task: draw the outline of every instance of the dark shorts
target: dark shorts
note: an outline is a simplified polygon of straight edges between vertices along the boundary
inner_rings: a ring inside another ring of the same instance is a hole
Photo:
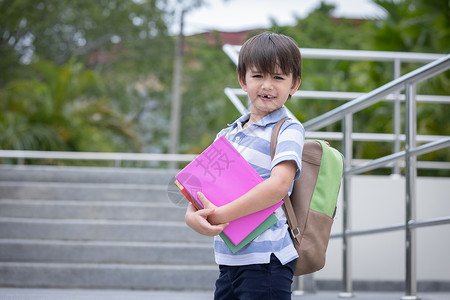
[[[294,260],[283,266],[273,253],[269,264],[260,264],[240,266],[219,266],[220,274],[216,282],[215,300],[247,300],[251,299],[264,300],[291,300],[291,288],[296,261]]]

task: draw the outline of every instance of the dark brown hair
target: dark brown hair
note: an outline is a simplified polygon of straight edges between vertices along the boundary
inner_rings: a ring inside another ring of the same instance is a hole
[[[238,77],[245,82],[245,75],[248,69],[249,68],[254,67],[260,72],[270,74],[274,74],[278,66],[284,74],[292,74],[294,81],[299,78],[301,78],[301,71],[302,57],[298,46],[293,39],[285,35],[267,32],[255,36],[247,40],[240,49],[237,71]]]

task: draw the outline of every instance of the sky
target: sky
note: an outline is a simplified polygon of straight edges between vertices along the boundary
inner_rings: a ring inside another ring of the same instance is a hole
[[[189,35],[210,30],[227,31],[237,31],[249,29],[270,27],[271,19],[275,19],[278,25],[294,25],[297,18],[304,18],[313,10],[319,6],[321,1],[331,4],[335,4],[336,8],[332,15],[339,17],[368,18],[373,18],[382,17],[384,14],[383,10],[376,5],[370,0],[225,0],[205,0],[206,4],[202,7],[188,12],[185,17],[184,34]],[[174,27],[173,31],[178,32],[178,27]]]

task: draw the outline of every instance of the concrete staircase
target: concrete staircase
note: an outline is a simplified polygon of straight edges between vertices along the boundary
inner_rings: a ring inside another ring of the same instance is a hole
[[[211,239],[195,233],[184,224],[184,209],[173,203],[182,200],[182,195],[170,184],[176,172],[170,170],[37,166],[20,166],[0,165],[0,286],[30,287],[80,288],[193,290],[212,289],[219,270],[215,264]]]

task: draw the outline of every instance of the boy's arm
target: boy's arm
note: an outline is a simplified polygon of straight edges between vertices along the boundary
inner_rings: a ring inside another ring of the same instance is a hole
[[[224,224],[212,225],[207,221],[208,216],[214,212],[216,208],[207,208],[200,210],[196,210],[194,206],[190,202],[189,204],[186,213],[185,217],[185,221],[187,225],[197,232],[204,235],[209,236],[215,236],[221,233],[228,224]]]
[[[220,224],[227,223],[235,219],[257,212],[273,205],[281,201],[288,192],[291,186],[295,176],[297,168],[296,162],[289,160],[278,163],[272,170],[270,177],[256,186],[244,195],[233,201],[227,204],[217,208],[206,217],[210,224]],[[204,195],[200,193],[199,198],[202,202],[205,208],[211,208],[214,206],[205,197]]]

